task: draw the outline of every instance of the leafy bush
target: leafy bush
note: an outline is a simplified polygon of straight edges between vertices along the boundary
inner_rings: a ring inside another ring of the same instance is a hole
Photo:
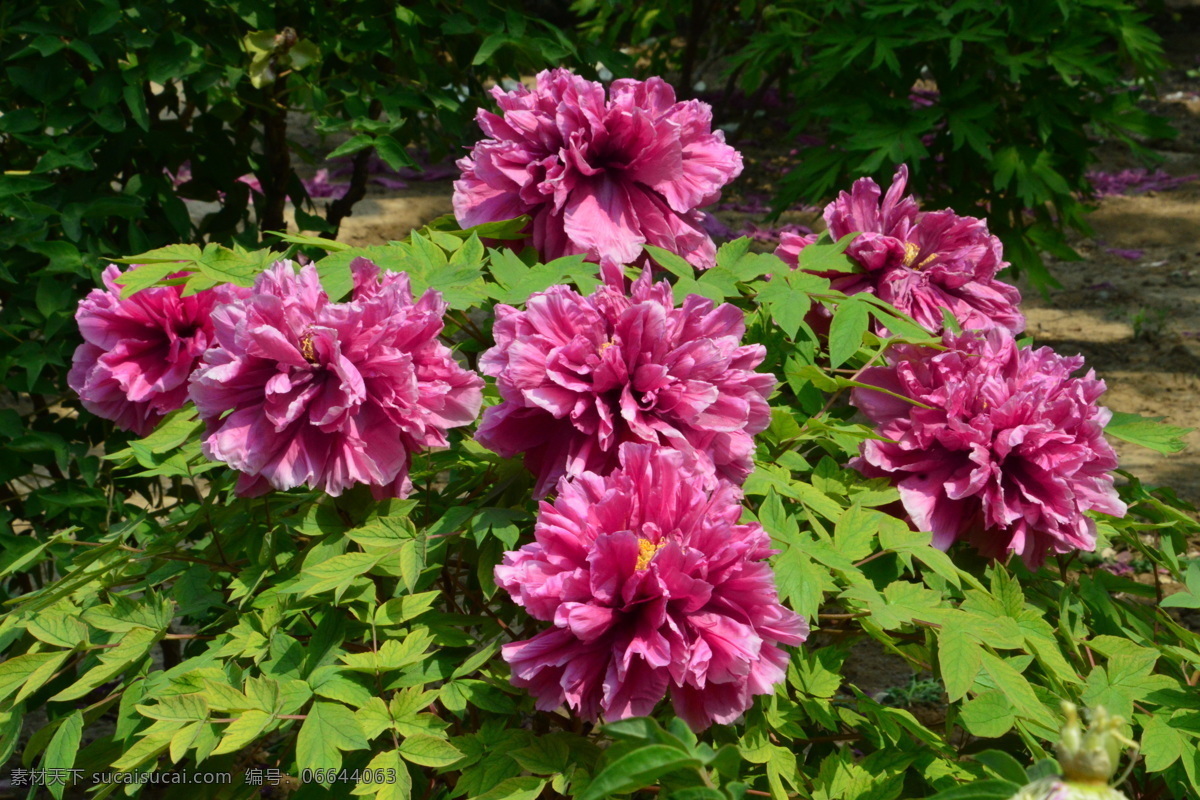
[[[78,299],[96,282],[104,259],[183,241],[255,247],[285,226],[284,207],[290,199],[300,227],[333,234],[366,190],[368,159],[377,154],[392,168],[413,167],[413,148],[425,149],[436,160],[455,150],[474,128],[473,116],[487,82],[577,57],[575,46],[561,31],[523,12],[519,4],[430,0],[399,5],[371,0],[329,6],[315,2],[143,3],[108,1],[96,3],[54,2],[7,5],[0,17],[0,165],[0,276],[4,297],[0,320],[8,345],[0,356],[5,392],[0,404],[0,481],[6,485],[0,531],[7,548],[22,545],[11,537],[13,524],[47,538],[57,526],[99,527],[113,511],[123,516],[124,498],[111,498],[99,477],[108,468],[89,451],[111,433],[91,417],[77,418],[62,399],[71,353],[79,341],[71,318]],[[346,193],[317,209],[298,172],[326,155],[352,159],[353,173]],[[197,264],[203,274],[224,281],[231,264],[215,249]],[[329,154],[306,150],[302,133],[315,133],[335,147]],[[194,221],[186,201],[220,201],[211,212]],[[298,130],[293,112],[302,112],[313,131]],[[254,190],[238,178],[249,175],[260,185]]]
[[[668,712],[593,727],[569,715],[534,710],[532,697],[510,685],[500,646],[538,629],[494,584],[492,567],[529,535],[537,508],[530,498],[532,475],[455,432],[449,448],[415,456],[410,499],[375,502],[363,486],[335,498],[302,489],[245,500],[232,495],[233,474],[200,455],[201,424],[190,407],[171,415],[150,436],[103,454],[115,467],[114,498],[150,484],[144,503],[115,505],[111,523],[85,531],[73,526],[7,555],[2,572],[11,597],[0,635],[8,660],[0,665],[0,752],[25,766],[105,772],[195,769],[233,774],[232,788],[190,786],[189,797],[253,797],[262,789],[245,781],[277,769],[297,798],[330,796],[535,798],[564,795],[592,800],[656,785],[659,795],[681,798],[1008,798],[1025,779],[1052,771],[1048,747],[1062,721],[1058,699],[1105,707],[1127,719],[1146,756],[1132,778],[1137,797],[1184,797],[1199,790],[1195,721],[1200,640],[1170,609],[1197,606],[1199,566],[1180,557],[1198,528],[1169,492],[1146,489],[1132,477],[1121,492],[1131,511],[1125,519],[1101,518],[1102,545],[1137,552],[1161,575],[1189,582],[1189,590],[1164,600],[1158,576],[1151,586],[1066,557],[1032,574],[1020,561],[988,563],[960,548],[944,554],[895,514],[897,490],[842,466],[873,433],[836,399],[894,342],[929,342],[928,334],[869,295],[842,296],[823,278],[792,271],[740,240],[720,248],[717,267],[698,275],[679,257],[655,249],[656,260],[675,275],[675,292],[728,301],[745,311],[749,341],[762,343],[784,382],[772,399],[772,424],[758,439],[757,468],[746,483],[745,519],[758,519],[772,536],[780,597],[813,623],[814,635],[790,655],[786,683],[756,702],[739,726],[717,725],[698,737]],[[522,303],[530,294],[565,280],[587,293],[596,285],[595,267],[574,256],[548,264],[481,246],[479,236],[506,238],[523,222],[463,234],[439,225],[387,246],[355,249],[330,241],[291,237],[288,255],[310,252],[332,298],[349,291],[351,260],[361,256],[410,275],[415,289],[444,286],[450,309],[446,334],[470,364],[491,340],[485,323],[495,302]],[[863,645],[892,655],[937,691],[945,719],[921,721],[899,704],[867,695],[844,675]],[[244,285],[276,255],[198,248],[168,253],[194,271],[217,254]],[[842,242],[805,247],[802,266],[850,270]],[[1126,416],[1111,431],[1165,449],[1172,444],[1146,421]],[[829,338],[817,340],[802,319],[817,304],[833,311]],[[874,318],[897,336],[884,340],[869,330]],[[129,258],[151,264],[164,253]]]
[[[761,113],[767,90],[778,89],[782,103],[769,113],[785,115],[793,133],[819,134],[798,144],[797,164],[777,186],[777,210],[798,201],[821,202],[858,175],[884,178],[894,163],[914,165],[913,186],[929,205],[985,217],[1005,243],[1009,260],[1041,286],[1053,281],[1041,260],[1044,251],[1058,258],[1075,258],[1063,235],[1066,229],[1087,230],[1085,202],[1092,192],[1085,174],[1096,140],[1117,140],[1149,159],[1144,140],[1175,135],[1166,122],[1136,105],[1164,65],[1159,37],[1146,25],[1147,15],[1128,0],[995,3],[990,0],[933,3],[914,0],[865,4],[848,0],[763,3],[600,3],[578,0],[573,7],[591,17],[591,31],[642,42],[647,52],[641,63],[654,73],[671,70],[683,76],[685,93],[700,73],[695,53],[714,53],[726,58],[721,122],[738,122],[747,136],[775,121]],[[749,95],[749,108],[732,118],[729,102],[734,85]],[[705,76],[720,74],[723,64],[709,59]]]

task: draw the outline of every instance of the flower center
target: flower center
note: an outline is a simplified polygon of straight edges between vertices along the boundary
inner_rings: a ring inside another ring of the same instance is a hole
[[[313,337],[311,332],[306,332],[302,337],[300,343],[300,351],[303,357],[310,363],[316,363],[316,359],[313,341]]]
[[[665,542],[654,543],[648,540],[643,539],[639,539],[638,543],[639,553],[635,569],[638,571],[646,570],[654,556],[665,544]]]
[[[920,246],[912,242],[905,242],[904,246],[905,254],[903,261],[903,266],[919,270],[930,263],[936,256],[936,254],[931,254],[924,259],[918,264],[914,265],[920,252]]]
[[[601,344],[598,351],[598,354],[601,355],[610,347],[615,343],[611,340],[608,340]]]

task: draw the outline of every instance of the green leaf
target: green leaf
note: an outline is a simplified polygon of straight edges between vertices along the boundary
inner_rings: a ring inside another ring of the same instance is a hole
[[[78,612],[46,612],[38,615],[29,621],[26,628],[29,633],[39,640],[55,646],[73,648],[77,645],[86,642],[88,637],[88,629],[86,624],[78,618]]]
[[[340,768],[342,761],[340,752],[367,749],[369,745],[353,712],[342,704],[318,701],[311,707],[299,733],[296,743],[297,767],[316,770]]]
[[[680,278],[695,279],[695,270],[690,263],[677,254],[654,245],[644,244],[644,248],[656,264]]]
[[[14,698],[13,703],[19,703],[44,686],[61,667],[71,653],[67,651],[60,651],[53,654],[55,657],[35,668]]]
[[[537,737],[531,746],[508,753],[524,770],[541,775],[555,775],[565,771],[570,759],[570,746],[562,735],[552,734]]]
[[[379,606],[376,610],[374,618],[376,625],[389,626],[402,624],[430,610],[443,594],[441,590],[434,590],[411,595],[405,595],[388,601]]]
[[[180,270],[182,266],[173,262],[148,262],[124,273],[118,278],[117,283],[121,288],[121,298],[126,298],[143,289],[157,284],[171,274]],[[198,258],[199,254],[198,248],[189,245],[179,246],[194,248]]]
[[[1001,691],[1017,715],[1038,723],[1052,730],[1058,730],[1058,720],[1049,712],[1033,690],[1029,682],[1009,661],[985,651],[983,655],[983,666],[994,685]]]
[[[534,800],[539,796],[549,780],[532,776],[522,776],[504,779],[493,788],[481,794],[475,796],[472,800]]]
[[[961,709],[961,720],[968,731],[976,736],[987,738],[996,738],[1008,732],[1015,723],[1013,706],[1003,692],[996,690],[989,690],[968,701]]]
[[[304,576],[305,584],[300,597],[307,597],[332,590],[339,594],[346,589],[355,578],[364,575],[378,563],[384,555],[380,553],[367,553],[355,552],[334,557],[307,568]]]
[[[950,702],[956,702],[962,698],[974,684],[976,677],[982,667],[982,649],[967,629],[958,625],[945,625],[938,636],[938,658],[941,675]]]
[[[253,258],[242,253],[210,244],[205,249],[201,258],[195,262],[203,276],[216,283],[229,283],[244,287],[252,286],[256,277],[267,265],[261,257]]]
[[[479,66],[488,62],[500,47],[513,41],[508,35],[494,33],[487,36],[482,42],[471,62],[473,66]]]
[[[136,124],[144,131],[149,131],[149,116],[142,84],[125,86],[122,91],[124,101]]]
[[[795,339],[811,307],[812,302],[807,292],[793,286],[789,281],[780,279],[761,284],[756,284],[757,290],[755,301],[761,306],[766,307],[772,319],[789,338]]]
[[[368,702],[355,712],[355,716],[359,723],[365,737],[370,741],[392,726],[392,719],[387,706],[380,697],[371,697]]]
[[[834,530],[834,545],[843,555],[852,560],[862,559],[873,551],[872,543],[880,526],[879,519],[885,516],[881,512],[864,509],[856,504],[845,510],[837,520]]]
[[[1028,779],[1025,769],[1018,760],[1008,753],[1000,750],[986,750],[970,756],[975,760],[983,764],[1000,779],[1012,781],[1017,784],[1024,784]]]
[[[798,261],[798,270],[811,273],[839,272],[844,273],[863,272],[862,267],[843,254],[848,246],[859,234],[855,232],[844,236],[836,242],[818,241],[808,245],[800,250]]]
[[[374,795],[376,800],[409,800],[412,788],[411,776],[407,767],[396,750],[377,754],[368,765],[364,773],[373,777],[382,775],[385,780],[369,782],[360,781],[353,791],[354,796]]]
[[[659,744],[653,744],[630,752],[607,765],[591,782],[577,800],[599,800],[613,794],[628,792],[651,785],[658,779],[668,774],[685,769],[699,770],[703,765],[701,761],[675,747]]]
[[[350,677],[346,675],[339,674],[341,667],[334,665],[326,665],[314,670],[309,679],[310,686],[314,694],[328,699],[340,701],[356,708],[364,706],[373,696],[370,691]]]
[[[43,770],[67,770],[73,767],[80,743],[84,723],[82,711],[76,710],[60,724],[46,749],[42,764]],[[51,792],[56,799],[61,800],[65,786],[63,783],[52,783],[49,787]]]
[[[136,255],[112,260],[117,263],[145,265],[152,264],[178,262],[191,263],[199,260],[203,253],[199,246],[191,244],[173,244]],[[123,276],[122,285],[127,285],[127,279],[131,273],[125,273]]]
[[[217,747],[212,751],[212,755],[219,755],[238,752],[244,749],[248,744],[256,739],[266,730],[267,726],[275,722],[275,718],[267,712],[255,709],[244,711],[228,725]]]
[[[160,698],[156,705],[136,705],[137,710],[145,716],[155,720],[176,721],[197,721],[208,720],[208,707],[201,694],[197,693],[179,695],[168,695]]]
[[[380,157],[394,170],[398,171],[408,167],[417,167],[416,163],[397,139],[389,134],[378,137],[375,141],[375,148]]]
[[[337,147],[326,156],[327,161],[356,153],[361,150],[371,147],[374,143],[374,137],[367,134],[359,134],[352,137]]]
[[[94,667],[73,684],[49,699],[60,702],[78,699],[109,680],[115,675],[134,665],[146,655],[151,647],[161,638],[161,632],[141,627],[134,627],[125,634],[115,648],[105,651],[100,657],[100,663]]]
[[[442,739],[426,735],[414,735],[404,739],[400,746],[399,751],[404,759],[417,765],[438,768],[447,766],[461,760],[464,754],[457,747]]]
[[[1106,433],[1118,439],[1151,449],[1163,454],[1177,453],[1185,449],[1187,444],[1181,438],[1195,429],[1162,424],[1163,417],[1145,417],[1135,414],[1113,411],[1111,419],[1104,429]]]
[[[833,369],[839,367],[849,359],[861,346],[863,336],[868,329],[870,320],[867,305],[855,299],[841,301],[834,312],[830,328],[828,341],[830,364]]]
[[[951,788],[933,795],[929,800],[1012,800],[1022,788],[1020,784],[1009,781],[996,779],[975,780],[968,784]]]
[[[1165,597],[1160,604],[1161,607],[1194,608],[1200,608],[1200,560],[1194,560],[1189,565],[1185,580],[1187,589]]]
[[[27,653],[10,658],[0,665],[0,701],[15,693],[39,668],[48,663],[61,663],[69,653],[59,651],[48,653]]]
[[[1188,744],[1182,732],[1171,723],[1165,710],[1159,710],[1144,727],[1141,740],[1141,751],[1145,758],[1145,769],[1150,772],[1159,772],[1166,769],[1182,756]]]

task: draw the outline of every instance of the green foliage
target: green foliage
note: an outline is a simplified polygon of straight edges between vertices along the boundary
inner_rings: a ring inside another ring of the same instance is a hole
[[[332,236],[366,190],[368,160],[376,154],[393,168],[414,166],[412,154],[421,150],[438,161],[477,136],[473,114],[486,97],[485,85],[555,64],[598,60],[587,47],[582,55],[563,32],[520,5],[489,0],[337,3],[243,0],[227,3],[50,0],[43,3],[4,3],[0,15],[0,325],[7,345],[0,352],[4,397],[0,402],[0,534],[7,552],[19,553],[32,539],[12,535],[28,526],[41,543],[57,528],[77,525],[90,540],[109,518],[134,515],[125,495],[110,495],[111,466],[95,456],[97,447],[112,438],[112,428],[79,410],[65,380],[79,336],[71,316],[108,259],[124,253],[146,253],[125,285],[130,293],[186,266],[189,293],[227,280],[244,285],[273,254],[249,251],[286,228],[285,203],[290,203],[300,229]],[[354,171],[346,194],[317,208],[298,176],[328,156],[350,158]],[[324,266],[331,289],[347,289],[347,263],[334,260]],[[425,281],[453,282],[459,262],[433,265]],[[146,480],[127,484],[146,498],[162,490],[148,472]],[[147,470],[159,462],[144,444],[133,454]],[[452,298],[458,308],[478,301],[468,286]],[[257,178],[261,192],[236,179],[245,174]],[[177,452],[175,478],[189,477]]]
[[[250,798],[259,790],[243,782],[246,769],[264,763],[305,784],[293,796],[518,800],[560,796],[601,800],[655,785],[660,796],[682,800],[743,800],[747,795],[822,800],[1009,798],[1026,779],[1044,774],[1061,719],[1059,698],[1121,714],[1145,755],[1132,780],[1163,797],[1200,792],[1195,691],[1200,639],[1178,616],[1200,593],[1200,567],[1179,557],[1198,527],[1172,495],[1131,481],[1122,491],[1130,516],[1097,521],[1106,546],[1131,550],[1187,589],[1163,599],[1154,587],[1064,558],[1032,575],[1020,561],[986,563],[965,549],[942,553],[895,515],[896,490],[842,466],[873,433],[838,399],[894,340],[934,342],[887,306],[830,291],[827,279],[786,272],[775,257],[752,254],[745,239],[720,248],[718,267],[698,277],[658,250],[651,253],[683,283],[744,309],[749,339],[763,344],[785,379],[772,400],[772,424],[759,438],[758,467],[746,484],[746,517],[758,519],[773,537],[779,594],[814,625],[811,639],[792,653],[785,684],[756,702],[742,723],[694,734],[668,712],[594,727],[560,714],[535,711],[531,697],[511,685],[499,647],[537,629],[490,581],[502,553],[528,540],[536,512],[526,471],[455,432],[450,449],[416,456],[412,498],[375,503],[362,487],[335,499],[301,489],[254,499],[235,498],[231,473],[205,462],[196,447],[199,425],[185,408],[144,439],[109,448],[117,495],[148,483],[165,488],[139,507],[115,506],[111,522],[87,532],[71,526],[6,556],[0,571],[11,599],[0,627],[0,753],[30,767],[136,772],[193,769],[233,773],[233,788],[191,787],[189,796]],[[595,267],[570,258],[540,265],[530,255],[482,248],[477,231],[451,233],[440,223],[387,246],[360,249],[293,236],[289,247],[313,256],[331,293],[344,288],[349,259],[361,255],[453,293],[447,335],[469,362],[490,340],[479,324],[495,304],[567,279],[585,291],[596,282]],[[890,655],[905,665],[889,694],[872,697],[847,676],[847,662],[865,650]],[[270,261],[262,252],[210,247],[171,252],[246,281]],[[826,341],[815,336],[793,304],[825,307],[840,324]],[[843,242],[811,247],[822,263],[837,264]],[[873,318],[899,335],[883,340],[868,329]],[[35,707],[47,712],[40,727],[27,712]],[[153,254],[130,259],[154,266]]]
[[[644,73],[678,75],[683,94],[690,95],[697,77],[705,78],[710,91],[721,88],[715,111],[719,123],[757,131],[783,113],[793,132],[820,136],[801,145],[779,187],[777,210],[800,200],[822,204],[857,176],[869,175],[886,184],[899,162],[913,167],[911,184],[928,208],[948,207],[988,219],[990,229],[1004,240],[1007,259],[1042,288],[1054,282],[1043,264],[1043,252],[1058,258],[1078,258],[1064,238],[1065,229],[1087,230],[1085,201],[1092,193],[1085,174],[1096,141],[1121,141],[1143,158],[1152,158],[1145,141],[1176,134],[1165,122],[1137,105],[1164,65],[1160,39],[1151,29],[1141,4],[1125,0],[1080,0],[1000,2],[989,0],[893,0],[866,4],[845,0],[717,3],[710,0],[634,2],[576,1],[572,7],[586,18],[585,31],[611,45],[631,41],[640,45]],[[774,89],[782,105],[766,108],[765,98]]]
[[[783,85],[797,97],[791,122],[800,130],[819,126],[827,138],[825,145],[801,150],[799,166],[787,176],[781,202],[822,198],[858,174],[887,177],[895,163],[915,164],[914,186],[930,207],[950,207],[987,218],[991,229],[1005,240],[1007,259],[1041,285],[1052,280],[1042,265],[1041,251],[1062,258],[1075,257],[1061,234],[1066,226],[1087,231],[1082,200],[1090,191],[1085,175],[1095,139],[1117,139],[1145,156],[1144,138],[1174,135],[1164,121],[1137,108],[1143,84],[1164,66],[1159,39],[1145,24],[1146,15],[1126,0],[1085,0],[1057,3],[993,3],[983,0],[949,3],[893,2],[861,10],[854,4],[833,0],[799,10],[781,6],[773,28],[743,53],[748,69],[764,70],[787,59],[793,66]],[[934,90],[917,98],[911,94],[919,89]]]

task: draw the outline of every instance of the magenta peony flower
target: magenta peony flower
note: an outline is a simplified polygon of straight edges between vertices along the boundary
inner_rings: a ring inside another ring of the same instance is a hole
[[[1042,563],[1046,554],[1095,549],[1095,523],[1083,513],[1092,510],[1123,517],[1126,506],[1116,496],[1110,471],[1118,465],[1116,455],[1101,433],[1112,413],[1096,404],[1106,385],[1090,371],[1080,379],[1069,375],[1083,365],[1082,357],[1061,357],[1048,348],[1019,349],[1010,333],[996,327],[990,331],[943,336],[947,352],[900,344],[888,350],[890,366],[867,369],[860,380],[928,405],[926,409],[870,389],[854,389],[851,402],[878,425],[877,433],[893,441],[866,441],[852,465],[869,477],[887,477],[895,481],[905,508],[916,527],[933,532],[933,544],[944,550],[959,538],[971,541],[987,556],[997,557],[1016,552],[1033,569]]]
[[[682,452],[640,444],[624,444],[620,450],[620,468],[606,477],[590,472],[560,484],[558,500],[541,504],[534,542],[508,554],[495,570],[496,582],[534,617],[555,625],[530,639],[505,645],[501,653],[512,669],[512,683],[529,689],[541,710],[553,710],[564,702],[591,721],[601,713],[609,720],[649,714],[669,690],[676,713],[697,731],[715,722],[728,724],[749,708],[754,695],[769,694],[784,678],[789,656],[779,646],[803,643],[810,629],[805,620],[779,603],[767,557],[772,554],[769,537],[758,523],[740,525],[740,490],[690,465]]]
[[[776,382],[772,375],[753,372],[766,355],[762,345],[740,346],[745,327],[743,312],[733,306],[690,295],[680,308],[675,308],[669,283],[650,284],[648,269],[632,286],[632,298],[604,284],[588,298],[562,285],[531,296],[523,312],[506,305],[496,305],[495,346],[483,354],[479,368],[496,379],[503,402],[486,410],[476,439],[505,458],[524,453],[526,465],[537,475],[536,496],[544,496],[563,474],[573,478],[586,470],[603,474],[616,467],[618,446],[627,440],[654,443],[694,452],[725,478],[740,484],[752,469],[753,435],[768,427],[771,412],[766,401]]]
[[[699,101],[677,102],[672,88],[659,78],[614,81],[607,101],[603,86],[561,69],[540,72],[534,92],[521,87],[511,92],[492,89],[502,115],[481,110],[476,118],[488,138],[477,143],[469,156],[457,162],[463,177],[455,182],[454,207],[458,222],[465,227],[531,214],[532,243],[544,260],[581,253],[603,263],[629,264],[641,255],[644,242],[678,253],[700,269],[714,265],[715,248],[703,225],[704,214],[697,210],[718,200],[721,188],[741,174],[741,154],[724,143],[723,131],[711,131],[711,107]]]
[[[971,217],[961,217],[949,210],[920,213],[914,197],[903,195],[908,176],[907,166],[900,165],[881,204],[879,186],[868,177],[855,181],[849,193],[844,192],[824,210],[824,219],[835,241],[852,232],[861,232],[847,247],[846,254],[864,270],[856,274],[828,273],[834,289],[850,294],[870,291],[936,334],[943,329],[942,309],[949,311],[964,329],[985,329],[998,326],[1020,334],[1026,322],[1017,307],[1021,299],[1018,289],[995,278],[998,272],[1009,265],[1003,261],[1001,241],[989,233],[985,221]],[[814,241],[816,237],[784,234],[775,254],[794,267],[801,249]]]
[[[477,417],[482,403],[482,378],[456,364],[449,349],[437,340],[446,306],[436,291],[429,290],[414,304],[406,273],[386,273],[380,282],[378,266],[360,257],[351,264],[355,285],[351,302],[331,304],[311,264],[296,273],[289,261],[278,262],[258,278],[250,297],[216,308],[214,317],[217,345],[208,351],[191,384],[191,395],[207,425],[204,454],[243,472],[236,489],[248,497],[307,484],[335,496],[357,483],[371,484],[376,497],[405,496],[412,489],[407,472],[415,450],[447,445],[446,429],[466,425]]]
[[[211,313],[215,304],[229,300],[239,289],[225,286],[182,297],[183,286],[151,287],[121,299],[120,268],[110,264],[103,273],[104,289],[93,289],[79,305],[76,317],[84,342],[75,351],[67,383],[80,396],[83,406],[95,415],[114,421],[121,428],[145,437],[167,413],[182,407],[188,400],[188,378],[214,337]]]

